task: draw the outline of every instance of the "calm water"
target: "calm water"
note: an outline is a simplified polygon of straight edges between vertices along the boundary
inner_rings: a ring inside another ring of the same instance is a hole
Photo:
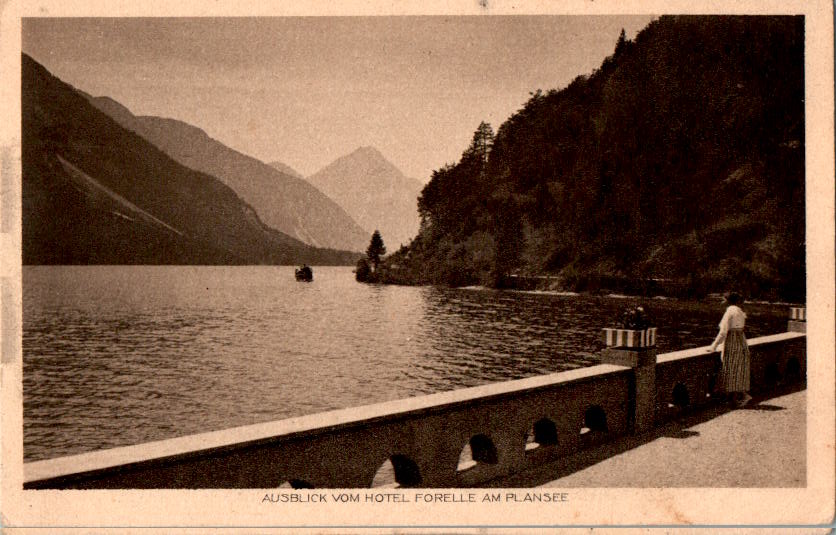
[[[599,328],[613,325],[621,310],[638,299],[420,287],[371,286],[356,283],[350,268],[316,267],[314,283],[296,283],[292,267],[41,266],[24,268],[24,454],[27,461],[189,434],[593,365],[602,346]],[[710,344],[724,308],[720,302],[700,303],[665,300],[643,300],[657,320],[660,351]],[[786,307],[746,305],[749,337],[786,330]]]

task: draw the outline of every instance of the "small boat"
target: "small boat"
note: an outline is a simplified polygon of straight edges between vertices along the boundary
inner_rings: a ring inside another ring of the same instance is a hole
[[[311,268],[307,265],[303,265],[303,266],[295,270],[295,277],[297,281],[310,282],[313,280],[313,273]]]

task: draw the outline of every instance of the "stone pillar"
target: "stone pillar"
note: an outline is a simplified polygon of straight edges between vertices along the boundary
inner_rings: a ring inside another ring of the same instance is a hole
[[[636,434],[646,432],[655,426],[656,391],[655,374],[657,350],[655,347],[608,347],[603,349],[600,359],[602,363],[620,365],[633,368],[634,381],[633,390],[630,401],[630,411],[632,415],[632,431]]]
[[[802,307],[790,307],[790,319],[788,322],[788,331],[793,332],[806,333],[806,308]]]

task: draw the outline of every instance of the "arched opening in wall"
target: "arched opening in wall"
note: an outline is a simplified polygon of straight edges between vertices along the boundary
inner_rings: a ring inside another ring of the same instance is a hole
[[[708,385],[707,390],[705,396],[706,398],[710,398],[717,393],[716,389],[717,385],[717,377],[718,377],[716,373],[709,373],[708,376]]]
[[[463,448],[460,455],[457,470],[460,472],[474,467],[479,464],[498,464],[498,456],[496,448],[492,440],[486,435],[480,434],[472,437],[469,441]]]
[[[291,479],[283,482],[279,487],[285,489],[311,489],[315,488],[312,484],[304,480],[298,479]]]
[[[802,381],[802,376],[800,363],[797,358],[790,358],[787,363],[785,369],[785,373],[786,381],[788,384],[792,384]]]
[[[416,487],[421,484],[421,480],[420,471],[416,463],[404,455],[396,454],[387,459],[378,469],[371,484],[372,488],[399,488]]]
[[[526,452],[532,451],[542,447],[557,445],[557,431],[554,422],[547,418],[542,418],[533,424],[532,428],[526,433],[525,448]]]
[[[769,362],[765,368],[764,373],[764,385],[768,388],[773,388],[778,385],[781,379],[780,371],[776,362]]]
[[[605,411],[599,405],[595,405],[586,409],[584,416],[584,425],[579,434],[598,433],[606,433],[608,430]]]
[[[687,408],[690,404],[690,396],[687,387],[681,383],[677,383],[672,392],[672,403],[669,403],[669,408],[676,407],[682,409]]]

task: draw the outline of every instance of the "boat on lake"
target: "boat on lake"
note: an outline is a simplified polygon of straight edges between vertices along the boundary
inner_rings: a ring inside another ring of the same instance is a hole
[[[310,282],[313,280],[313,273],[311,268],[307,265],[303,265],[303,266],[295,270],[295,277],[297,281]]]

